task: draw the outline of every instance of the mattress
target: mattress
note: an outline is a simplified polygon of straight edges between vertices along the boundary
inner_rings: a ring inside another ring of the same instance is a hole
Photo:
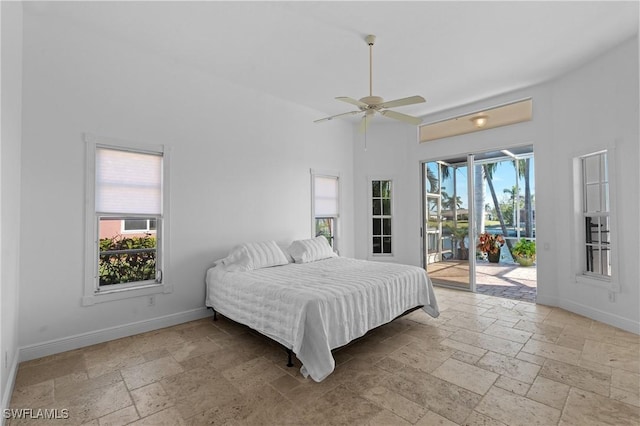
[[[225,316],[249,327],[278,342],[295,353],[302,364],[301,373],[319,382],[328,376],[336,366],[330,350],[344,345],[374,328],[389,322],[411,308],[423,305],[423,310],[435,318],[439,312],[432,285],[424,269],[413,266],[360,260],[341,257],[335,257],[314,262],[301,264],[296,263],[242,272],[227,272],[221,264],[208,270],[206,278],[207,288],[206,305]]]

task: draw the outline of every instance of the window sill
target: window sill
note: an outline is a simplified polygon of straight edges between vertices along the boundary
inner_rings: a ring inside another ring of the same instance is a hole
[[[167,284],[152,284],[146,286],[121,289],[109,291],[96,292],[92,295],[84,296],[82,299],[82,306],[90,306],[101,303],[114,301],[163,293],[172,293],[172,287]]]
[[[592,276],[581,274],[575,275],[575,282],[581,284],[585,284],[601,288],[609,291],[616,292],[620,292],[619,284],[611,279],[605,278],[600,278]]]

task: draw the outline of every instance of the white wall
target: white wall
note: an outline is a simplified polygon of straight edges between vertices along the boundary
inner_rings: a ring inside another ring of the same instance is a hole
[[[19,272],[18,255],[20,247],[20,164],[22,91],[22,26],[23,16],[21,3],[13,2],[2,2],[0,7],[2,35],[1,60],[1,94],[0,184],[1,188],[0,207],[0,240],[1,244],[0,269],[0,322],[1,326],[0,357],[0,398],[2,402],[2,409],[8,407],[17,366],[18,352],[18,302]]]
[[[343,195],[341,254],[353,256],[353,168],[352,125],[335,121],[321,126],[311,122],[321,114],[279,99],[232,84],[93,32],[53,18],[26,13],[24,19],[24,122],[22,164],[22,207],[23,217],[21,262],[20,340],[26,359],[139,329],[125,326],[187,312],[201,312],[204,306],[204,275],[213,260],[224,257],[231,247],[241,242],[274,239],[281,242],[311,237],[310,168],[340,172]],[[170,264],[164,275],[173,285],[173,293],[157,295],[156,306],[148,307],[146,297],[82,307],[84,249],[84,154],[83,132],[144,143],[166,144],[171,147]],[[94,332],[105,329],[113,330],[102,334]]]
[[[425,118],[425,124],[516,100],[533,97],[533,121],[419,144],[415,132],[408,132],[399,125],[380,124],[367,132],[368,150],[364,151],[360,143],[355,149],[356,256],[366,258],[368,247],[367,224],[369,216],[366,195],[366,176],[382,172],[398,176],[396,182],[406,187],[396,187],[395,212],[402,216],[401,224],[394,229],[395,247],[401,247],[394,261],[417,265],[422,263],[419,229],[421,225],[420,161],[444,159],[462,154],[533,144],[535,156],[536,204],[538,299],[541,303],[562,307],[629,330],[640,331],[639,318],[640,295],[638,287],[639,232],[637,215],[639,200],[638,177],[638,41],[635,37],[604,55],[557,80],[438,113]],[[570,167],[573,157],[590,149],[603,149],[610,140],[620,139],[617,147],[616,172],[620,178],[617,185],[620,232],[619,237],[619,256],[621,292],[612,303],[606,290],[575,283],[571,260],[576,248],[571,242],[570,234],[573,218],[573,192]]]
[[[618,227],[614,242],[618,255],[613,259],[619,267],[617,280],[621,287],[619,294],[612,294],[616,301],[610,301],[608,292],[600,287],[576,283],[571,264],[565,256],[573,250],[570,238],[558,238],[555,244],[559,253],[565,254],[556,271],[557,294],[548,299],[548,303],[556,303],[576,312],[591,314],[594,318],[616,323],[640,332],[640,272],[639,267],[640,251],[638,247],[640,236],[638,205],[640,193],[638,168],[640,159],[639,142],[639,99],[638,41],[636,37],[576,71],[552,83],[552,106],[554,113],[553,129],[555,146],[552,167],[555,176],[554,189],[560,196],[556,200],[556,223],[558,235],[566,237],[574,223],[572,192],[572,160],[577,156],[615,146],[614,154],[609,156],[610,176],[614,180],[610,194],[615,198],[614,213]]]

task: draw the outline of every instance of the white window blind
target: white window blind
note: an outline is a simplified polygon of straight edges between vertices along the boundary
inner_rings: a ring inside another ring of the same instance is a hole
[[[314,178],[314,212],[316,217],[336,217],[339,215],[338,196],[338,178],[329,176],[320,176],[316,175]]]
[[[151,214],[158,215],[162,213],[162,155],[96,147],[96,212],[105,213],[132,214]]]

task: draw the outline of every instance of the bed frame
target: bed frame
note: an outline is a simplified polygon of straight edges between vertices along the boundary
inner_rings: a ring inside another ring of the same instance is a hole
[[[332,350],[338,350],[358,341],[364,337],[372,331],[376,329],[392,322],[413,312],[418,309],[422,308],[424,305],[419,305],[406,311],[393,319],[387,323],[383,324],[368,331],[364,335],[353,340],[342,346]],[[287,367],[293,367],[294,365],[292,359],[293,354],[292,349],[288,348],[280,343],[276,342],[279,345],[286,351],[287,355]],[[217,313],[215,309],[211,307],[206,308],[213,310],[213,320],[214,322],[218,320]],[[275,342],[275,340],[269,338],[258,331],[251,328],[243,324],[246,327],[262,336],[266,337]],[[234,320],[227,318],[232,321]]]

